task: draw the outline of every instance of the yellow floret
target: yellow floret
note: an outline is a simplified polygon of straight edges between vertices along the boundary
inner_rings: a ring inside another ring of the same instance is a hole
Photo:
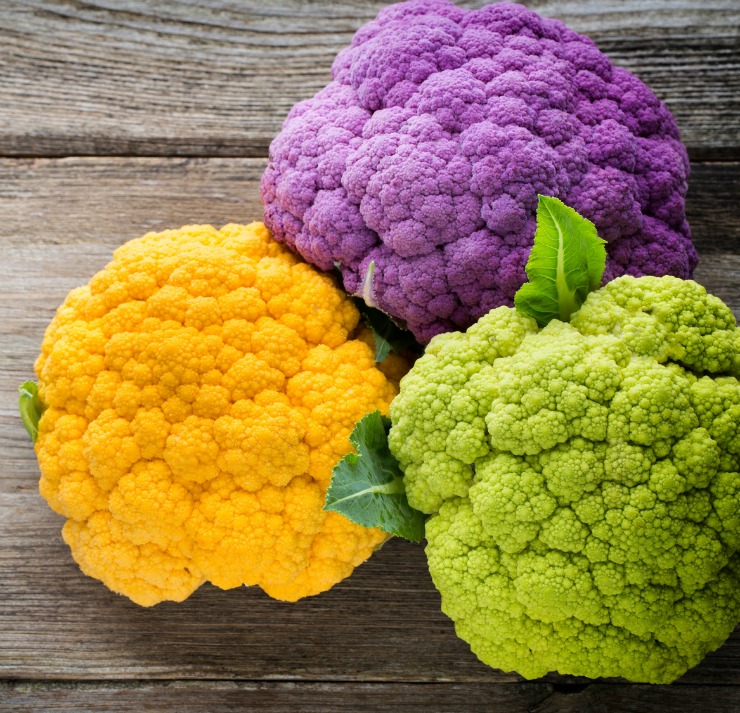
[[[375,365],[369,337],[352,302],[332,282],[273,241],[262,223],[245,226],[193,226],[144,236],[117,249],[112,262],[85,286],[72,291],[48,327],[36,365],[40,396],[47,408],[40,422],[36,448],[41,469],[40,491],[52,508],[69,519],[62,533],[82,571],[143,606],[185,598],[206,580],[222,588],[257,584],[273,597],[291,601],[323,591],[347,576],[385,540],[385,533],[357,526],[340,515],[321,509],[334,465],[350,450],[348,437],[355,423],[375,408],[386,413],[408,364],[394,354],[382,366]]]

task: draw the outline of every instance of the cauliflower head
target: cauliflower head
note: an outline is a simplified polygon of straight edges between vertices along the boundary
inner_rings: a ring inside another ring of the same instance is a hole
[[[333,63],[333,81],[315,96],[294,106],[271,146],[270,159],[261,183],[266,222],[276,238],[325,271],[339,264],[348,292],[358,293],[373,262],[372,290],[378,307],[405,323],[422,344],[438,333],[465,328],[494,307],[513,304],[514,294],[526,279],[524,269],[533,240],[538,193],[558,197],[595,223],[600,236],[609,242],[605,282],[623,274],[690,277],[697,261],[684,211],[689,165],[676,124],[667,107],[635,76],[611,63],[591,40],[520,5],[502,1],[471,12],[444,0],[414,0],[384,8],[375,20],[362,27]]]
[[[622,276],[590,295],[568,324],[555,320],[540,331],[532,318],[505,306],[491,311],[465,333],[438,335],[401,384],[400,394],[391,406],[390,447],[404,470],[409,504],[431,515],[426,524],[427,557],[445,612],[455,621],[457,632],[486,664],[534,678],[551,671],[588,677],[615,676],[656,683],[671,682],[721,644],[740,620],[740,333],[730,309],[695,282],[672,278]]]
[[[333,467],[350,449],[348,437],[356,421],[375,408],[387,413],[405,364],[393,355],[378,369],[368,335],[358,330],[358,311],[333,283],[273,240],[262,223],[245,226],[193,226],[148,235],[119,247],[111,263],[85,286],[72,291],[48,327],[36,365],[40,398],[47,407],[40,421],[36,449],[41,470],[40,491],[53,509],[68,518],[62,533],[82,571],[145,607],[165,600],[182,601],[206,580],[222,588],[256,584],[273,597],[292,601],[327,589],[347,576],[385,540],[384,532],[357,526],[340,515],[321,510]]]

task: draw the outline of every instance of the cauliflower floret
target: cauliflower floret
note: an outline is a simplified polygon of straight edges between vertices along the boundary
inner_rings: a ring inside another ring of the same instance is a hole
[[[537,194],[556,196],[594,222],[600,235],[609,242],[605,282],[622,274],[690,277],[697,262],[684,209],[689,163],[672,114],[639,79],[613,64],[589,39],[516,3],[498,2],[477,10],[460,9],[447,0],[415,0],[383,9],[375,20],[362,27],[333,63],[333,81],[314,97],[294,106],[270,148],[270,159],[261,183],[266,220],[275,237],[325,271],[339,264],[348,292],[358,292],[373,262],[373,293],[379,307],[405,323],[422,344],[438,333],[465,328],[494,307],[513,304],[514,295],[525,279],[525,267],[533,240]]]
[[[424,355],[402,381],[400,394],[392,404],[389,443],[404,472],[409,504],[431,515],[426,525],[428,561],[445,612],[455,620],[457,632],[486,664],[533,678],[551,671],[592,677],[615,676],[658,683],[671,682],[721,644],[740,620],[740,332],[729,308],[694,282],[668,277],[624,277],[592,293],[567,325],[555,319],[540,331],[532,318],[504,306],[490,312],[466,332],[435,336]]]
[[[82,571],[144,606],[187,597],[206,580],[222,588],[257,584],[274,597],[291,600],[321,592],[347,576],[387,538],[383,532],[364,528],[322,508],[333,466],[350,450],[348,437],[356,421],[377,408],[386,413],[407,364],[393,354],[378,368],[355,306],[332,283],[274,241],[263,224],[190,227],[144,236],[117,249],[113,261],[84,287],[72,291],[47,329],[36,366],[41,400],[47,407],[40,421],[36,449],[41,469],[40,491],[54,509],[68,518],[62,533]]]

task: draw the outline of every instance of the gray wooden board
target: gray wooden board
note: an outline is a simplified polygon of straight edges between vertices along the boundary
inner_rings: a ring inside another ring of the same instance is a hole
[[[733,686],[716,687],[698,686],[681,686],[611,685],[596,683],[584,686],[580,691],[577,687],[565,686],[559,687],[553,693],[530,709],[530,713],[642,713],[737,713],[740,709],[740,688]]]
[[[95,683],[88,684],[24,684],[0,687],[0,704],[4,713],[19,713],[23,711],[38,711],[59,713],[94,710],[109,713],[151,713],[175,709],[180,713],[231,713],[272,711],[282,713],[347,713],[351,712],[388,713],[395,711],[465,711],[471,713],[487,713],[493,709],[499,713],[514,713],[544,704],[553,693],[552,686],[541,683],[500,685],[482,684],[288,683],[203,682],[145,683],[133,688],[128,684]]]
[[[247,159],[71,158],[43,160],[0,159],[0,452],[0,677],[11,679],[235,679],[248,680],[517,682],[520,678],[482,666],[454,634],[452,623],[439,611],[439,598],[431,583],[421,547],[393,540],[350,578],[326,594],[292,605],[272,601],[255,588],[225,592],[206,585],[186,602],[141,609],[80,573],[59,535],[61,522],[36,493],[37,468],[32,449],[16,414],[16,385],[29,376],[44,328],[69,289],[84,282],[109,259],[111,251],[129,237],[190,222],[248,221],[260,216],[258,184],[264,160]],[[702,260],[700,280],[740,312],[740,289],[737,283],[739,219],[733,212],[715,207],[730,202],[740,179],[739,164],[705,164],[694,168],[688,209]],[[682,680],[687,684],[740,684],[740,631]],[[550,676],[550,682],[571,682],[573,678]]]
[[[393,713],[400,711],[431,711],[453,713],[517,713],[523,711],[534,713],[575,713],[619,711],[662,713],[673,710],[692,712],[710,710],[714,713],[736,713],[740,704],[740,689],[733,687],[688,686],[658,687],[600,684],[573,687],[536,683],[485,684],[343,683],[262,683],[221,681],[124,684],[107,682],[75,683],[34,683],[0,684],[0,704],[4,713],[73,713],[90,711],[112,713],[159,713],[164,710],[176,710],[180,713],[241,713],[245,711],[283,713]]]
[[[375,17],[384,0],[338,0],[328,4],[301,0],[176,2],[172,0],[89,0],[0,0],[0,145],[3,155],[49,156],[93,154],[148,155],[262,156],[293,103],[311,96],[329,81],[331,61],[361,24]],[[738,115],[740,108],[740,6],[736,0],[531,0],[524,3],[545,15],[556,17],[592,37],[613,60],[640,76],[673,110],[693,158],[740,158]],[[486,3],[480,0],[461,4],[476,7]]]

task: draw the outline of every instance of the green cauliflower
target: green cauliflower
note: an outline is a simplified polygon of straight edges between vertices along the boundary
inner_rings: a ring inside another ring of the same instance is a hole
[[[674,680],[722,643],[740,620],[740,335],[730,308],[695,282],[669,277],[621,277],[592,293],[567,324],[556,319],[540,330],[535,319],[509,307],[494,309],[466,332],[436,336],[401,385],[400,394],[392,404],[389,446],[402,467],[409,504],[426,514],[427,555],[434,582],[441,593],[443,610],[455,621],[457,631],[484,663],[534,679],[550,671],[591,677],[620,676],[636,681],[666,683]]]

